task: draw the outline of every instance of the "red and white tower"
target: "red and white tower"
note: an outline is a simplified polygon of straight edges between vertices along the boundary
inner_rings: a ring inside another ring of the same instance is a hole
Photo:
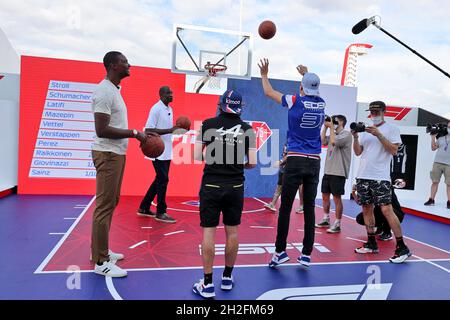
[[[355,87],[357,79],[357,73],[358,57],[364,55],[368,54],[368,49],[371,49],[373,46],[369,44],[352,44],[347,47],[345,54],[344,62],[341,81],[341,86],[350,86]]]

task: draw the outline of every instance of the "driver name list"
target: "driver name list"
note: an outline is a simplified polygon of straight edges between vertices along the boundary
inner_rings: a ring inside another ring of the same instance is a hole
[[[98,84],[59,81],[51,80],[49,84],[30,169],[29,178],[62,178],[95,179],[96,173],[91,154],[91,148],[95,134],[94,120],[91,110],[92,94]]]

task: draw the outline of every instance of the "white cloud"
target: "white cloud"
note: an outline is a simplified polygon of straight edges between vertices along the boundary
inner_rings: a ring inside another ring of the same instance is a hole
[[[260,75],[256,63],[262,57],[268,57],[271,62],[270,76],[285,79],[299,79],[295,67],[299,63],[306,64],[321,76],[323,83],[340,83],[344,51],[350,43],[371,43],[375,47],[360,60],[358,89],[360,101],[383,99],[394,104],[419,106],[441,115],[450,113],[450,80],[372,26],[356,37],[350,31],[353,25],[364,17],[378,14],[382,16],[382,26],[445,70],[450,70],[448,55],[450,48],[450,24],[447,16],[450,11],[450,2],[434,0],[430,1],[420,0],[414,1],[362,0],[357,2],[344,0],[325,1],[287,0],[243,0],[243,30],[255,33],[253,68],[254,76]],[[103,0],[60,1],[52,0],[24,0],[20,1],[1,1],[0,6],[0,26],[20,54],[34,55],[94,61],[100,61],[106,51],[113,49],[123,51],[132,64],[169,68],[173,23],[183,23],[238,30],[240,0],[189,1],[185,0],[124,0],[119,2]],[[268,42],[257,37],[257,29],[260,22],[267,19],[273,20],[277,25],[277,35]]]

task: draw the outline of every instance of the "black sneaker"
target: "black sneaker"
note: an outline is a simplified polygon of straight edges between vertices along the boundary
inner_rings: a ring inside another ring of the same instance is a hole
[[[447,209],[450,209],[450,201],[447,201]]]
[[[330,219],[321,219],[323,220],[319,223],[315,224],[315,227],[318,228],[329,228],[330,226]]]
[[[355,252],[358,253],[363,254],[374,253],[378,253],[379,251],[378,247],[376,243],[372,244],[368,242],[366,242],[363,246],[355,249]]]
[[[139,208],[137,212],[137,215],[140,216],[150,217],[154,218],[156,215],[157,214],[148,209],[143,209]]]
[[[424,203],[425,206],[428,206],[435,205],[435,201],[433,199],[429,198],[427,202]]]
[[[156,220],[162,222],[171,223],[175,223],[176,221],[176,220],[165,213],[163,214],[156,214],[155,219]]]
[[[379,236],[379,240],[384,241],[388,241],[393,239],[392,233],[390,232],[382,232]]]
[[[395,253],[393,257],[389,259],[390,262],[395,263],[397,264],[402,263],[409,257],[412,255],[408,247],[402,247],[404,248],[398,247],[396,248]]]

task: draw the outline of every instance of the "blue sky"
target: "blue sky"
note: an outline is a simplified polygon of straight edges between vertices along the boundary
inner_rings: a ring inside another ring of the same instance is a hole
[[[256,60],[265,56],[271,60],[270,77],[286,79],[297,79],[295,66],[301,63],[320,75],[323,83],[340,84],[345,48],[352,43],[369,43],[374,46],[367,56],[360,58],[358,78],[358,101],[365,102],[381,99],[391,104],[421,107],[437,114],[450,116],[450,80],[375,28],[371,27],[356,37],[351,32],[352,26],[363,18],[378,14],[382,17],[382,26],[445,70],[450,72],[450,23],[448,17],[450,2],[433,0],[366,1],[320,0],[313,1],[299,0],[243,0],[242,31],[255,33],[253,75],[259,76]],[[0,6],[0,28],[4,31],[19,54],[97,61],[101,60],[106,51],[116,49],[125,53],[132,64],[169,68],[173,23],[195,24],[209,27],[235,30],[239,29],[240,0],[218,0],[200,1],[178,0],[169,1],[155,0],[125,0],[121,1],[93,0],[64,1],[44,0],[23,0],[19,1],[1,1]],[[260,22],[267,19],[273,20],[277,26],[277,35],[269,41],[257,38],[257,28]]]

